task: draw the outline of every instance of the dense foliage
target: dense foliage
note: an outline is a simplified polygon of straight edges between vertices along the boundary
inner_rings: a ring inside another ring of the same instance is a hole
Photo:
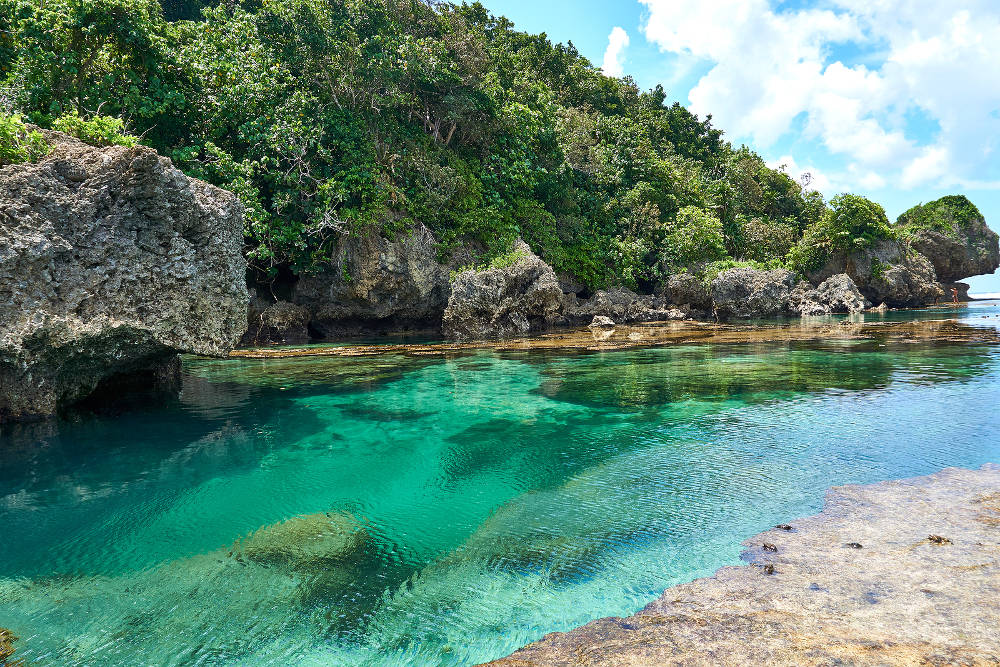
[[[0,165],[35,162],[46,155],[51,150],[40,132],[29,130],[19,116],[0,114]]]
[[[957,228],[966,224],[971,220],[983,218],[982,214],[975,205],[964,196],[957,195],[943,197],[928,203],[915,206],[901,214],[897,220],[897,224],[905,232],[924,230],[936,231],[956,236],[959,232]]]
[[[890,224],[882,206],[858,195],[842,194],[831,199],[830,206],[817,223],[807,229],[803,237],[789,255],[789,261],[794,268],[804,272],[818,269],[835,253],[849,253],[869,247],[879,240],[896,238],[896,232]]]
[[[507,252],[519,236],[553,266],[594,287],[616,283],[649,288],[667,272],[738,262],[781,265],[791,249],[794,262],[812,264],[832,249],[886,232],[882,209],[858,197],[836,198],[831,212],[821,197],[745,148],[732,148],[710,122],[667,100],[662,88],[641,92],[630,78],[605,77],[570,45],[553,44],[543,35],[524,34],[480,5],[429,4],[418,0],[235,0],[195,2],[141,0],[0,0],[0,99],[38,124],[92,132],[104,143],[128,141],[125,127],[191,174],[236,192],[247,208],[247,257],[262,271],[307,271],[322,265],[343,233],[404,233],[416,220],[429,226],[441,241],[443,256],[460,243],[480,250],[483,263]],[[125,126],[87,128],[98,115],[124,119]]]

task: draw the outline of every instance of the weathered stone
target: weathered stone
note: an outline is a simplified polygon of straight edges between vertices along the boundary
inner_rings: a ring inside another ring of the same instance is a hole
[[[599,316],[607,317],[618,323],[663,321],[683,318],[686,314],[671,307],[666,298],[649,295],[639,295],[626,288],[619,287],[595,292],[593,296],[586,300],[563,301],[562,316],[569,325],[582,325]]]
[[[311,315],[306,307],[280,300],[271,302],[256,295],[251,301],[248,319],[248,328],[241,341],[241,346],[254,346],[272,343],[293,344],[305,343],[310,339],[308,328]]]
[[[510,266],[490,268],[484,271],[466,270],[456,276],[443,320],[444,334],[451,338],[467,339],[508,337],[546,329],[556,322],[563,295],[552,268],[535,255],[523,241],[517,240],[512,251],[517,258]]]
[[[293,518],[263,527],[238,542],[232,551],[252,561],[266,565],[283,565],[294,569],[317,568],[344,560],[363,546],[369,535],[352,516],[335,512],[319,512]]]
[[[929,260],[902,241],[890,239],[877,240],[871,247],[858,250],[850,254],[836,253],[819,269],[806,275],[813,284],[819,284],[836,274],[847,274],[866,298],[873,303],[886,302],[889,306],[898,307],[927,305],[942,296],[933,266]]]
[[[229,352],[245,330],[248,296],[245,285],[246,263],[242,255],[242,209],[235,195],[183,175],[167,160],[146,147],[95,148],[61,133],[44,133],[54,150],[37,164],[10,165],[0,168],[0,420],[48,415],[104,386],[137,374],[164,375],[178,352],[222,356]]]
[[[902,215],[897,222],[898,227],[914,248],[930,260],[940,281],[948,283],[983,274],[992,274],[1000,265],[1000,236],[988,227],[982,214],[963,196],[948,196],[911,209]]]
[[[785,269],[764,270],[742,267],[724,270],[711,282],[711,292],[716,314],[720,319],[770,317],[787,313],[789,300],[796,282],[794,273]]]
[[[951,468],[926,477],[831,489],[823,513],[793,522],[794,530],[773,529],[744,542],[749,566],[722,568],[713,576],[672,588],[631,618],[602,618],[567,633],[553,633],[507,657],[488,664],[502,667],[581,665],[772,665],[776,666],[863,665],[994,665],[1000,663],[1000,563],[995,554],[1000,536],[1000,466],[988,464],[978,471]]]
[[[863,311],[871,305],[863,296],[851,278],[846,274],[837,274],[829,278],[815,288],[804,281],[798,283],[790,295],[788,308],[791,312],[803,315],[821,315],[833,313],[851,313]]]
[[[709,288],[702,279],[690,273],[682,273],[669,276],[662,286],[660,293],[669,300],[670,304],[685,305],[691,309],[706,312],[712,312],[712,296]]]
[[[952,289],[957,290],[957,297],[960,302],[966,302],[971,300],[969,293],[970,285],[963,282],[956,282],[952,283],[941,283],[940,287],[944,295],[943,298],[946,301],[951,301],[953,296],[952,293]]]
[[[405,330],[422,330],[439,331],[450,292],[449,278],[450,266],[438,261],[438,244],[430,230],[419,223],[414,229],[390,239],[377,234],[342,236],[327,267],[316,275],[303,275],[295,286],[292,301],[309,309],[313,331],[324,337],[334,338],[339,336]]]
[[[614,320],[606,316],[600,315],[594,317],[592,322],[587,326],[590,328],[612,328],[616,326]]]

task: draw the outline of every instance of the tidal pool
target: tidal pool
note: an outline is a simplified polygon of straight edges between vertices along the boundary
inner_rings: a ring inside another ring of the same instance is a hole
[[[468,350],[426,357],[393,351],[379,356],[212,360],[186,359],[184,392],[175,403],[111,416],[77,416],[69,421],[1,427],[0,446],[0,625],[19,635],[17,658],[62,665],[410,665],[465,665],[502,656],[550,631],[567,629],[601,616],[632,614],[669,587],[739,561],[740,541],[776,523],[819,511],[827,486],[920,475],[944,468],[1000,461],[1000,347],[976,343],[871,339],[673,346],[596,352]],[[1000,327],[996,302],[981,302],[948,315],[976,327]]]

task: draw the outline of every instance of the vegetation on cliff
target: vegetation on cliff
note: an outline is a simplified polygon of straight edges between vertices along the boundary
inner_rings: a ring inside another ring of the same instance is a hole
[[[420,220],[437,235],[443,256],[460,243],[478,248],[484,262],[509,250],[518,236],[553,267],[594,288],[613,283],[648,289],[679,268],[740,263],[768,266],[813,264],[832,248],[889,232],[882,208],[857,196],[835,199],[833,207],[782,170],[770,169],[754,151],[729,145],[718,128],[668,99],[662,87],[642,92],[631,79],[606,77],[573,47],[521,32],[480,5],[400,0],[230,0],[188,4],[167,0],[0,0],[0,101],[43,127],[59,125],[78,136],[84,118],[102,125],[104,136],[128,137],[125,127],[191,175],[236,192],[246,206],[248,258],[261,271],[310,271],[329,258],[343,233],[399,234]],[[125,126],[107,127],[107,116],[124,119]]]

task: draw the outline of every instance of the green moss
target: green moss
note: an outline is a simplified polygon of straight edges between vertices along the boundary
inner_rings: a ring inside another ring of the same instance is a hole
[[[51,149],[41,133],[37,131],[30,131],[18,115],[6,115],[0,114],[0,165],[36,162],[49,153]]]
[[[976,206],[963,195],[949,195],[925,204],[920,204],[911,208],[899,216],[896,223],[903,233],[909,235],[922,230],[936,231],[955,237],[959,235],[959,228],[974,219],[982,219],[983,215]]]

